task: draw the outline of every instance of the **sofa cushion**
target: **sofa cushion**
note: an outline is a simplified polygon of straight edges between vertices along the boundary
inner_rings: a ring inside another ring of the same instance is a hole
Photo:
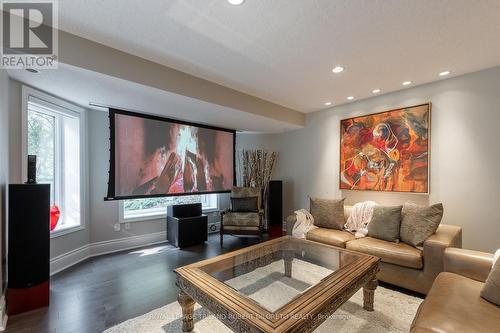
[[[330,229],[326,228],[317,228],[307,232],[306,239],[326,244],[344,248],[346,247],[346,242],[350,241],[355,239],[354,235],[346,231]]]
[[[405,243],[415,246],[421,246],[425,240],[435,233],[440,223],[443,216],[443,204],[437,204],[430,206],[422,206],[408,202],[404,204],[402,211],[402,218],[400,230],[400,240]]]
[[[425,300],[421,305],[413,322],[411,332],[491,332],[498,331],[498,327],[500,320],[500,307],[488,302],[480,297],[480,293],[483,283],[453,273],[443,272],[438,275],[433,284]]]
[[[422,255],[422,251],[407,244],[401,243],[395,243],[369,237],[358,239],[347,242],[346,247],[348,249],[380,257],[382,262],[388,263],[411,268],[422,269],[423,265]]]
[[[223,228],[225,232],[235,232],[235,234],[239,232],[237,231],[258,231],[261,229],[257,226],[240,226],[224,225]]]
[[[234,212],[258,212],[258,198],[259,197],[256,196],[252,197],[242,197],[240,198],[236,197],[232,197],[230,198],[231,202],[231,211]]]
[[[344,199],[336,200],[337,199],[332,199],[314,198],[310,197],[310,213],[314,219],[314,225],[320,227],[341,230],[343,229],[345,223],[344,210]]]
[[[241,226],[245,226],[250,227],[248,226],[258,227],[260,220],[259,213],[247,212],[249,213],[236,213],[228,212],[223,215],[223,225]]]
[[[401,214],[402,206],[375,206],[373,209],[373,213],[372,218],[368,225],[368,236],[387,241],[394,242],[398,242],[399,238],[401,218]]]
[[[252,197],[257,196],[258,206],[258,208],[259,212],[262,208],[262,189],[258,187],[233,187],[231,191],[231,197],[237,198],[248,197]]]

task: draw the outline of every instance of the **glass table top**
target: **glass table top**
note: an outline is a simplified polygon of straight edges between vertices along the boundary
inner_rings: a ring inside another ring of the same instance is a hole
[[[204,272],[252,300],[270,312],[275,312],[308,290],[347,265],[363,257],[363,255],[338,248],[327,246],[317,243],[294,238],[286,238],[281,242],[257,245],[250,251],[238,251],[235,255],[198,267]]]

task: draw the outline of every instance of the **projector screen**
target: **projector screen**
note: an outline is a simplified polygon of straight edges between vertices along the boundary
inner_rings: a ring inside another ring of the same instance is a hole
[[[109,179],[107,200],[114,200],[205,193],[229,192],[234,184],[235,174],[235,131],[226,129],[201,125],[175,120],[114,109],[109,109],[111,139]]]

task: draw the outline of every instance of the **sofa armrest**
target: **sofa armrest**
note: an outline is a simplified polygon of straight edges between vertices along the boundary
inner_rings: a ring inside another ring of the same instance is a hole
[[[444,265],[444,269],[446,272],[450,272],[458,274],[481,282],[485,282],[491,270],[493,262],[493,254],[477,251],[455,248],[448,248],[445,250]]]
[[[292,214],[285,219],[286,225],[286,235],[291,236],[292,236],[293,227],[297,221],[296,216],[295,214]]]
[[[438,274],[444,270],[444,253],[446,248],[453,247],[461,248],[462,240],[462,228],[458,226],[441,224],[438,228],[435,234],[434,234],[425,241],[423,247],[424,272],[433,281]]]

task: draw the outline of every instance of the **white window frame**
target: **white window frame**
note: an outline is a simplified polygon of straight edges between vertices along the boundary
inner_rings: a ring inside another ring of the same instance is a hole
[[[132,217],[125,218],[124,205],[123,201],[119,201],[119,222],[122,223],[137,222],[141,222],[155,220],[163,220],[167,216],[165,208],[155,210],[151,209],[149,212],[139,213]],[[204,199],[209,199],[205,202],[208,203],[208,207],[205,206],[203,209],[203,213],[218,211],[220,206],[219,201],[220,196],[217,194],[212,197],[207,195],[202,198],[202,206],[204,203]],[[197,193],[193,193],[194,195]]]
[[[209,212],[218,211],[219,209],[219,195],[217,194],[213,196],[209,195],[205,195],[202,199],[202,205],[204,205],[203,212]]]
[[[80,225],[66,228],[60,230],[56,230],[50,233],[50,238],[58,237],[86,229],[86,213],[88,209],[88,202],[86,194],[87,184],[87,169],[86,164],[87,158],[87,147],[86,142],[87,122],[85,109],[76,105],[30,87],[22,85],[22,92],[21,119],[21,168],[22,182],[27,182],[27,127],[28,103],[30,99],[35,100],[41,104],[49,105],[49,107],[64,114],[70,114],[79,118],[80,152]]]

